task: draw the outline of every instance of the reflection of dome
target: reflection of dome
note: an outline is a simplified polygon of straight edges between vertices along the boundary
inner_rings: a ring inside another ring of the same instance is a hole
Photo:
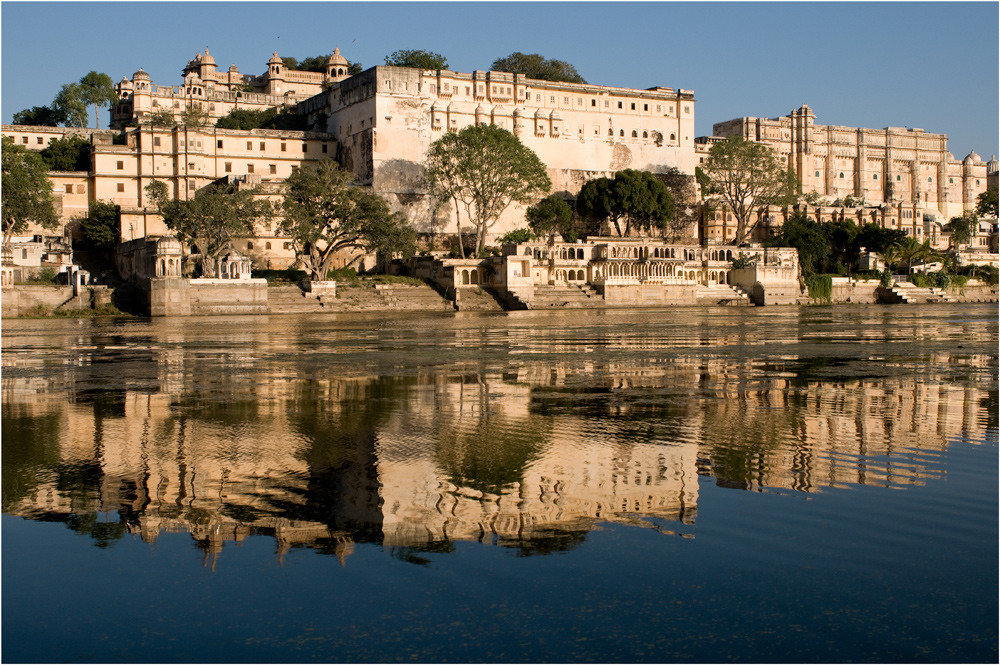
[[[133,80],[142,79],[146,80],[150,80],[150,76],[141,68],[133,74]]]
[[[345,67],[349,66],[346,58],[342,56],[339,47],[337,47],[332,55],[330,55],[326,62],[326,65],[341,65]]]

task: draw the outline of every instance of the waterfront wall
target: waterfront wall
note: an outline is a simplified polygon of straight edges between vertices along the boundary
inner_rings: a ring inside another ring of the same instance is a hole
[[[74,295],[74,289],[73,285],[57,286],[36,286],[23,285],[4,288],[2,296],[2,317],[12,317],[28,315],[36,312],[40,314],[51,312],[59,308],[68,309],[81,309],[91,307],[91,300],[90,291],[86,289],[81,290],[79,295]]]

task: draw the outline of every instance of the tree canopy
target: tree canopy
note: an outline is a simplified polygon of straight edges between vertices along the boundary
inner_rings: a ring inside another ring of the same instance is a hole
[[[618,236],[626,237],[633,231],[649,231],[655,228],[664,231],[676,213],[672,195],[663,183],[649,172],[626,169],[616,173],[614,179],[602,178],[590,181],[583,186],[577,198],[577,210],[583,219],[593,224],[601,224],[607,220]]]
[[[91,70],[79,80],[81,100],[86,104],[95,106],[95,124],[100,127],[98,108],[102,106],[109,107],[117,102],[118,98],[114,88],[114,84],[109,75]]]
[[[81,219],[79,228],[84,242],[93,247],[109,252],[120,242],[120,206],[111,202],[97,200],[90,204],[87,217]]]
[[[950,243],[955,247],[967,243],[971,238],[976,225],[978,221],[974,213],[970,213],[962,216],[954,217],[945,225],[944,229],[951,232]]]
[[[34,107],[17,112],[13,116],[13,124],[18,125],[25,125],[48,126],[54,127],[66,121],[66,117],[58,110],[49,106],[34,106]]]
[[[235,108],[226,115],[218,119],[214,125],[219,128],[226,129],[248,130],[255,129],[269,129],[303,131],[307,130],[307,117],[292,112],[280,111],[276,108],[259,110]]]
[[[793,196],[796,183],[781,166],[773,150],[765,144],[749,141],[735,135],[713,144],[702,167],[711,184],[711,196],[724,205],[733,213],[737,223],[735,244],[744,243],[770,205]],[[756,212],[757,220],[751,219]]]
[[[325,280],[334,259],[344,251],[352,254],[349,264],[359,259],[367,252],[379,252],[388,257],[398,253],[411,257],[415,249],[416,233],[399,213],[391,213],[385,200],[375,194],[354,185],[355,175],[344,171],[332,160],[322,160],[313,167],[298,168],[287,180],[282,207],[284,216],[278,230],[291,239],[295,250],[314,280]]]
[[[202,256],[202,268],[204,276],[214,276],[216,260],[233,239],[255,237],[260,226],[270,223],[274,215],[273,207],[269,201],[259,197],[260,188],[241,188],[236,184],[210,187],[197,193],[195,198],[187,200],[175,200],[167,198],[167,189],[162,183],[154,182],[145,188],[147,195],[158,207],[165,225],[174,232],[180,241],[189,244],[196,244]]]
[[[464,209],[475,228],[477,252],[481,253],[485,246],[486,234],[512,202],[527,203],[534,198],[549,191],[551,184],[543,163],[533,151],[523,145],[517,137],[500,126],[482,124],[468,126],[458,132],[449,132],[432,144],[428,153],[427,168],[429,189],[438,200],[450,199],[455,204],[457,221],[460,207]]]
[[[563,61],[554,59],[546,59],[538,54],[524,54],[517,51],[507,56],[499,58],[492,63],[490,70],[522,74],[530,78],[558,82],[587,83],[573,65]]]
[[[566,237],[572,232],[572,208],[567,202],[556,194],[553,194],[526,209],[525,216],[532,232],[538,236],[546,236],[557,233]]]
[[[804,275],[815,274],[851,274],[856,267],[862,248],[881,254],[887,261],[891,259],[908,237],[902,230],[884,228],[876,224],[867,224],[860,227],[848,220],[840,220],[832,222],[818,222],[803,211],[797,211],[790,215],[774,236],[765,241],[765,246],[793,247],[797,249],[801,269]]]
[[[52,184],[46,176],[47,166],[40,155],[15,144],[9,137],[3,137],[0,152],[2,156],[2,198],[0,198],[0,217],[2,221],[3,244],[7,245],[13,235],[24,233],[28,228],[30,223],[35,223],[46,229],[55,229],[59,223],[52,191]]]
[[[448,65],[446,57],[440,54],[423,50],[398,50],[385,57],[385,65],[390,66],[405,67],[429,70],[440,70],[447,69]]]
[[[301,71],[306,71],[318,73],[325,73],[326,69],[326,63],[332,53],[324,55],[312,56],[298,61],[294,58],[281,58],[287,68]],[[348,60],[348,74],[353,75],[360,73],[363,69],[361,63],[354,63]]]
[[[52,102],[52,107],[63,119],[64,125],[74,127],[86,127],[88,123],[87,106],[83,99],[83,88],[79,83],[62,84],[60,91]]]
[[[998,190],[988,190],[978,195],[976,202],[975,213],[982,217],[996,217],[1000,216],[1000,212],[998,212]]]
[[[50,171],[90,171],[90,159],[92,148],[90,142],[79,136],[70,135],[51,141],[39,154]]]

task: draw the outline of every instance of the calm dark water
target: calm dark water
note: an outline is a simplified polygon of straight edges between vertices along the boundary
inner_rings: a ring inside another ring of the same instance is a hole
[[[998,657],[998,320],[996,306],[781,308],[433,315],[193,318],[188,320],[4,321],[2,333],[2,657],[5,662],[576,662],[996,662]]]

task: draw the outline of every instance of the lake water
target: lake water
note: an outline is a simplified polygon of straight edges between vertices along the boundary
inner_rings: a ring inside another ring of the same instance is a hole
[[[2,657],[5,662],[306,662],[705,662],[996,662],[998,657],[998,317],[995,305],[646,310],[108,320],[4,320],[2,332]]]

